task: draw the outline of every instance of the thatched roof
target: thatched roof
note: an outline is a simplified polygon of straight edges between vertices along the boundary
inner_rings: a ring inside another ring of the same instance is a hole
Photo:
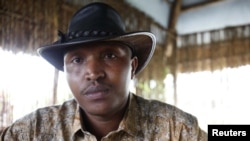
[[[245,65],[250,64],[250,25],[242,25],[240,26],[230,27],[222,29],[186,35],[178,36],[177,41],[177,46],[175,54],[168,59],[169,66],[175,66],[177,72],[184,72],[209,71],[219,70],[228,67],[237,67]]]

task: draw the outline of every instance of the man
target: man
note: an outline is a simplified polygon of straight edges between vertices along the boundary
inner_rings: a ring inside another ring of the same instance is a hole
[[[126,33],[124,29],[124,25],[117,11],[105,4],[101,3],[93,3],[83,7],[72,17],[67,34],[59,33],[60,39],[53,44],[42,47],[38,49],[38,53],[50,63],[58,69],[65,72],[68,83],[75,99],[64,102],[62,105],[48,107],[39,109],[28,115],[18,120],[5,130],[1,136],[1,140],[12,141],[41,140],[57,141],[62,140],[69,141],[73,140],[96,141],[118,141],[122,140],[131,141],[153,141],[157,140],[166,141],[203,141],[207,140],[207,136],[205,132],[201,130],[195,117],[173,106],[157,101],[144,99],[130,92],[129,87],[130,82],[137,74],[141,72],[148,63],[151,58],[155,48],[156,41],[154,35],[148,32],[140,32]]]

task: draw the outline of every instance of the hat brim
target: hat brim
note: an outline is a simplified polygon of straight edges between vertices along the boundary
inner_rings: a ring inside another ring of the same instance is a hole
[[[137,56],[138,60],[138,66],[136,70],[135,74],[137,74],[142,71],[149,62],[154,52],[156,44],[156,40],[154,35],[152,33],[148,32],[134,32],[132,33],[128,33],[123,35],[112,37],[106,37],[92,38],[81,40],[80,38],[74,41],[63,43],[58,44],[60,43],[45,46],[38,48],[37,53],[41,56],[56,68],[59,70],[64,71],[63,67],[64,63],[63,61],[64,53],[65,50],[70,47],[100,41],[121,41],[127,43],[133,47],[134,49],[134,55]]]

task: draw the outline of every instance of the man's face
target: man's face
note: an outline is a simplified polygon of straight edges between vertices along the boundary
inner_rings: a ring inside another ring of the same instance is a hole
[[[132,54],[129,48],[121,44],[115,43],[98,43],[94,44],[90,44],[78,47],[72,50],[66,52],[64,56],[64,71],[66,75],[69,86],[74,96],[83,110],[88,114],[99,116],[109,116],[115,113],[123,108],[126,104],[128,99],[129,89],[129,82],[133,79],[134,75],[137,65],[137,58],[133,57],[131,60]]]

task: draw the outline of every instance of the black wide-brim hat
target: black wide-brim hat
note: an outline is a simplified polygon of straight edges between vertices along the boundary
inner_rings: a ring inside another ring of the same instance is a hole
[[[59,32],[59,40],[50,45],[43,46],[38,49],[38,54],[48,61],[52,65],[59,70],[63,71],[64,59],[63,61],[65,51],[70,48],[76,47],[82,45],[96,42],[109,41],[115,41],[122,42],[129,46],[132,50],[134,56],[137,56],[138,60],[138,66],[135,73],[137,74],[142,71],[149,62],[154,52],[156,44],[156,40],[154,35],[152,33],[143,31],[134,32],[126,33],[124,24],[120,16],[117,11],[108,5],[103,3],[92,3],[85,6],[76,12],[70,22],[68,30],[66,34]]]

